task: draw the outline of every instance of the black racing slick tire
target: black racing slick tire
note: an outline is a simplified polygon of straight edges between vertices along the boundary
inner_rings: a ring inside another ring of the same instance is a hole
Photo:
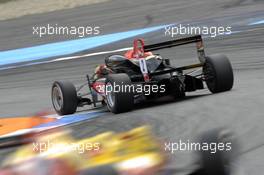
[[[106,91],[105,89],[106,95],[106,101],[108,108],[111,112],[116,114],[124,112],[127,112],[133,109],[134,103],[134,94],[132,90],[124,87],[128,87],[133,85],[128,75],[123,73],[119,73],[121,74],[109,74],[106,80]]]
[[[230,138],[233,138],[231,134],[220,129],[213,129],[215,130],[208,131],[201,135],[200,141],[201,145],[207,144],[209,149],[207,149],[201,150],[200,154],[201,158],[200,162],[201,164],[201,168],[206,175],[230,175],[232,171],[232,166],[233,156],[232,152],[235,146],[234,141]]]
[[[66,81],[56,81],[53,83],[51,95],[52,97],[52,103],[55,110],[59,115],[66,115],[75,113],[78,105],[78,99],[76,89],[74,85],[70,82]]]
[[[213,93],[217,93],[227,91],[232,89],[234,80],[233,70],[230,62],[226,56],[224,55],[223,55],[218,54],[214,55],[206,57],[206,61],[204,65],[203,70],[205,77],[205,81],[209,90]]]
[[[108,165],[104,165],[102,166],[91,168],[80,173],[78,174],[81,175],[119,175],[118,171],[113,167],[115,166]]]

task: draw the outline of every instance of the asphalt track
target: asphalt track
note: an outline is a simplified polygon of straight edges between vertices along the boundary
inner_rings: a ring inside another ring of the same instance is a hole
[[[243,170],[245,174],[258,175],[264,171],[264,133],[263,119],[264,93],[264,25],[258,25],[248,26],[248,21],[264,20],[264,1],[211,1],[207,0],[199,1],[193,0],[187,1],[159,0],[129,1],[114,0],[110,2],[44,14],[24,17],[17,19],[0,22],[0,50],[12,49],[37,45],[70,38],[52,37],[38,38],[32,35],[32,25],[58,22],[62,24],[81,25],[95,24],[102,27],[105,34],[152,26],[181,22],[201,22],[207,24],[222,24],[235,26],[233,29],[240,32],[235,34],[205,39],[206,54],[221,53],[227,54],[233,65],[235,76],[235,82],[233,90],[229,92],[212,95],[208,90],[204,90],[189,94],[185,100],[174,102],[169,101],[152,103],[138,108],[131,112],[117,115],[107,113],[97,119],[68,126],[74,129],[74,135],[79,138],[94,135],[108,130],[123,131],[145,124],[151,125],[155,134],[170,142],[176,142],[181,139],[185,140],[192,139],[200,132],[217,127],[229,127],[236,133],[241,145],[240,161],[236,166]],[[102,62],[106,55],[80,59],[7,70],[0,72],[0,116],[8,116],[27,115],[40,110],[50,108],[50,85],[55,80],[70,80],[77,84],[85,80],[85,73],[91,73],[96,65]],[[194,47],[190,45],[172,49],[167,49],[159,52],[165,57],[172,58],[172,64],[182,65],[191,63],[195,61]],[[180,174],[187,172],[191,169],[192,153],[179,151],[171,156],[171,163],[169,168]],[[117,49],[130,46],[131,41],[126,40],[88,51],[92,52]],[[146,35],[147,42],[152,42],[169,39],[164,36],[164,31]],[[1,160],[7,153],[3,150],[0,154]],[[7,152],[12,151],[10,148]]]

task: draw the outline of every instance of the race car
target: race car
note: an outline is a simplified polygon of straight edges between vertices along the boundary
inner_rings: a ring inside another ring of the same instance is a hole
[[[112,55],[104,59],[105,63],[100,65],[95,69],[95,73],[91,76],[87,75],[87,82],[77,88],[70,82],[66,81],[55,81],[52,86],[52,101],[55,111],[60,115],[72,114],[76,112],[77,108],[86,105],[93,105],[95,106],[99,103],[106,105],[111,112],[116,114],[129,111],[133,109],[134,105],[149,100],[159,98],[165,96],[171,96],[177,99],[185,97],[186,92],[196,91],[194,90],[204,89],[204,81],[211,93],[217,93],[227,91],[232,89],[234,79],[232,66],[228,58],[224,55],[217,54],[209,56],[205,56],[203,41],[201,35],[194,36],[145,46],[143,39],[135,39],[133,49],[128,51],[123,55]],[[153,51],[187,44],[196,43],[199,63],[180,67],[175,67],[171,65],[169,59],[153,53]],[[200,69],[201,73],[194,75],[186,70]],[[85,93],[81,93],[81,89],[87,85],[89,86]]]
[[[167,166],[170,162],[169,155],[162,145],[162,140],[154,136],[149,126],[143,126],[121,133],[117,133],[110,131],[91,137],[86,138],[79,140],[74,139],[69,130],[60,130],[44,131],[27,136],[19,139],[30,141],[26,143],[21,142],[15,146],[20,146],[5,159],[0,166],[0,175],[92,175],[150,175],[183,174],[180,170],[173,171]],[[208,149],[200,150],[195,150],[198,154],[194,158],[194,163],[186,169],[189,173],[183,173],[190,175],[229,175],[233,174],[234,167],[232,167],[236,160],[231,151],[218,149],[213,153]],[[200,135],[198,139],[199,143],[206,143],[209,145],[232,143],[232,150],[236,150],[233,134],[222,129],[214,129],[207,131]],[[7,144],[11,144],[10,139]],[[16,138],[14,142],[19,141]]]
[[[143,126],[121,133],[117,133],[110,131],[91,137],[85,138],[81,140],[75,140],[71,135],[69,130],[53,131],[44,131],[28,136],[27,140],[31,139],[31,142],[21,145],[18,150],[8,156],[0,167],[0,175],[32,175],[32,171],[34,175],[113,175],[125,174],[130,175],[139,175],[144,174],[153,175],[165,165],[166,157],[162,150],[159,142],[153,134],[148,126]]]

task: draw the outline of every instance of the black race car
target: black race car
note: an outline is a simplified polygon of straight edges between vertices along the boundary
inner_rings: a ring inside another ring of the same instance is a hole
[[[91,76],[87,75],[87,82],[83,85],[77,88],[72,83],[64,81],[57,81],[53,83],[52,90],[52,101],[54,108],[59,115],[63,115],[72,114],[76,112],[77,107],[81,107],[85,105],[93,105],[96,107],[98,103],[105,104],[112,113],[120,113],[129,111],[133,109],[134,104],[147,100],[158,98],[164,96],[172,96],[176,99],[185,97],[185,93],[201,89],[204,89],[204,81],[211,93],[217,93],[230,90],[233,86],[233,72],[232,67],[227,57],[219,54],[208,56],[205,55],[202,37],[198,35],[190,37],[149,45],[144,45],[143,39],[135,39],[133,49],[126,52],[125,55],[113,55],[106,58],[105,63],[97,67],[94,74]],[[170,60],[159,55],[151,53],[153,51],[187,44],[196,43],[199,63],[181,67],[175,67],[170,64]],[[200,73],[195,75],[185,71],[190,69],[201,69]],[[80,93],[82,88],[88,85],[89,93]]]

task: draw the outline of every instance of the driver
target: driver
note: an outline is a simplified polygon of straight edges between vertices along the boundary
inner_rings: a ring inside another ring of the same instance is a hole
[[[133,44],[133,48],[132,50],[128,50],[124,55],[125,56],[119,55],[113,55],[105,59],[106,64],[102,64],[97,66],[95,70],[95,77],[96,79],[101,78],[105,75],[109,73],[111,73],[111,69],[108,68],[108,66],[118,62],[118,63],[125,62],[126,59],[137,59],[142,58],[149,59],[154,57],[155,58],[160,58],[159,56],[155,55],[151,52],[145,52],[144,47],[144,40],[142,39],[136,39]]]

